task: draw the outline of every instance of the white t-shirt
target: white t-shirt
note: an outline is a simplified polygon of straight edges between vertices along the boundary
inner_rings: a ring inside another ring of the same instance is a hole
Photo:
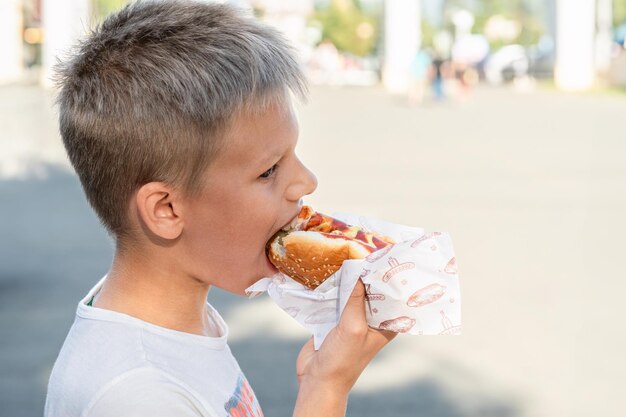
[[[44,417],[199,417],[262,417],[262,411],[251,388],[227,345],[228,326],[214,308],[207,304],[209,321],[213,324],[215,337],[201,336],[177,331],[154,325],[124,314],[87,305],[102,286],[104,277],[78,305],[75,319],[53,368],[49,383]]]

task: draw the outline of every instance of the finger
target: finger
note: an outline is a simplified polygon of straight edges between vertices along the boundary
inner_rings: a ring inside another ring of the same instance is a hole
[[[314,338],[312,335],[303,346],[300,353],[302,354],[310,351],[314,349],[311,348],[314,346]]]
[[[351,329],[363,331],[367,330],[367,325],[365,313],[365,288],[361,280],[359,279],[346,303],[340,319],[339,325]]]
[[[302,377],[304,376],[307,371],[308,365],[310,361],[311,357],[315,352],[314,347],[314,340],[312,336],[305,344],[300,351],[297,358],[296,363],[296,371],[298,382],[300,382]]]

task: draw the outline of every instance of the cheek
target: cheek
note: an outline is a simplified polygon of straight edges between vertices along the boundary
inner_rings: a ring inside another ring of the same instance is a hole
[[[215,224],[210,230],[212,236],[213,246],[213,250],[232,260],[235,257],[242,257],[253,258],[257,257],[260,252],[264,251],[265,244],[270,237],[270,235],[275,228],[276,218],[274,214],[267,211],[268,205],[261,205],[252,210],[245,210],[242,206],[234,212],[229,213],[228,217],[223,219]],[[247,263],[247,261],[241,260],[242,262]]]
[[[270,238],[272,233],[280,227],[282,197],[280,190],[282,184],[277,182],[266,184],[257,184],[247,188],[244,192],[235,192],[239,187],[222,185],[215,188],[204,203],[206,207],[213,207],[213,210],[206,210],[202,213],[200,222],[195,224],[193,232],[196,242],[202,239],[201,233],[206,233],[206,238],[209,242],[209,246],[206,250],[218,254],[220,258],[231,260],[238,258],[240,263],[258,262],[260,253],[264,252],[265,243]],[[240,258],[247,257],[249,261]]]

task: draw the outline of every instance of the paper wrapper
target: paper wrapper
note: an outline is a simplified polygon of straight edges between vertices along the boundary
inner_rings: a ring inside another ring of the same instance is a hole
[[[336,326],[347,300],[360,277],[366,288],[366,315],[369,326],[413,335],[447,335],[460,334],[461,328],[460,290],[455,257],[450,237],[444,232],[427,233],[422,229],[349,214],[334,214],[334,217],[349,224],[361,226],[392,238],[398,243],[373,253],[364,259],[345,261],[341,268],[314,290],[309,289],[281,273],[259,281],[245,291],[252,297],[266,292],[278,305],[313,334],[315,350],[319,348],[327,334]]]

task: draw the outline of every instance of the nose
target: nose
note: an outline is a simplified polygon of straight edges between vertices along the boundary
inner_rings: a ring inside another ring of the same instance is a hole
[[[317,187],[318,181],[314,173],[310,170],[298,159],[298,174],[293,179],[292,183],[287,190],[287,198],[292,201],[298,201],[304,196],[313,193]]]

